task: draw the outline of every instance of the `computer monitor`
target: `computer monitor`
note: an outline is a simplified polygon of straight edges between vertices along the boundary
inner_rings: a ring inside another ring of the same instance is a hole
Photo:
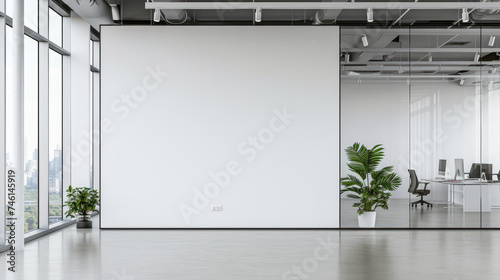
[[[439,162],[438,172],[438,176],[445,176],[446,174],[446,160],[444,159],[440,159]]]
[[[492,164],[487,164],[473,163],[470,170],[469,174],[469,178],[481,178],[481,174],[484,172],[487,180],[492,180]]]
[[[469,173],[469,178],[480,178],[481,174],[481,165],[478,163],[473,163],[471,166]]]
[[[455,159],[455,175],[454,179],[457,180],[463,180],[464,178],[464,163],[463,159]]]

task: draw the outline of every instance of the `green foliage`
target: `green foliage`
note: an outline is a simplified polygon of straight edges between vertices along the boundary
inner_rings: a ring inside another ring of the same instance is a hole
[[[341,184],[345,187],[339,192],[348,192],[347,197],[359,199],[359,202],[354,203],[352,207],[357,207],[358,216],[369,211],[375,211],[376,208],[388,209],[388,202],[391,195],[391,191],[395,191],[402,183],[402,179],[394,172],[392,166],[384,167],[377,171],[377,168],[384,156],[382,144],[376,145],[371,149],[364,147],[366,146],[355,143],[345,150],[347,155],[348,161],[347,165],[350,171],[360,176],[351,175],[341,178]]]
[[[62,205],[49,205],[49,216],[53,217],[58,216],[62,217]]]
[[[38,228],[38,205],[25,205],[24,208],[24,232],[26,232],[34,230]]]
[[[67,197],[68,199],[65,205],[69,208],[65,213],[66,217],[75,218],[77,214],[83,216],[94,212],[99,212],[95,208],[100,204],[99,195],[97,191],[86,187],[78,188],[74,188],[70,185],[67,191]]]
[[[38,201],[38,189],[29,188],[25,188],[25,192],[24,195],[25,201]]]

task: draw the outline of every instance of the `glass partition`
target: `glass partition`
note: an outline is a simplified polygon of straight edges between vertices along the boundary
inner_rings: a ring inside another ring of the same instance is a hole
[[[376,209],[376,228],[407,228],[409,224],[408,196],[407,191],[408,181],[409,149],[408,128],[409,76],[410,66],[408,62],[410,39],[408,28],[390,28],[342,27],[341,32],[341,161],[341,178],[352,174],[361,180],[360,176],[348,168],[348,159],[344,150],[355,143],[360,143],[370,149],[379,144],[384,148],[384,156],[376,170],[389,166],[393,166],[393,170],[402,180],[401,184],[392,194],[387,205],[389,209],[383,210],[383,202],[374,202],[372,208]],[[367,197],[371,195],[367,192],[357,194],[351,191],[341,194],[341,227],[346,228],[358,228],[358,222],[357,207],[352,206],[361,200],[352,197],[358,195]],[[385,190],[379,190],[381,195]],[[368,180],[373,179],[370,174]],[[366,179],[363,185],[367,186]]]
[[[342,27],[341,32],[341,176],[356,175],[347,165],[348,159],[344,150],[356,142],[371,148],[378,143],[383,145],[385,154],[378,167],[393,166],[395,171],[402,179],[401,185],[391,193],[387,210],[377,208],[375,228],[500,228],[500,129],[500,72],[496,70],[500,65],[499,28],[456,24],[451,26],[434,27],[388,28]],[[355,204],[359,194],[347,191],[341,194],[341,227],[346,228],[359,228]],[[415,177],[411,178],[410,171],[414,172]]]
[[[491,180],[490,182],[485,182],[482,186],[482,198],[481,226],[487,228],[500,228],[500,184],[499,180],[500,172],[500,73],[496,70],[500,64],[500,55],[499,44],[500,28],[483,27],[481,31],[481,51],[480,56],[482,69],[478,72],[478,80],[481,87],[481,116],[482,120],[481,139],[481,170],[485,170],[486,179]]]
[[[423,200],[432,203],[431,207],[425,204],[411,207],[410,226],[421,228],[471,228],[480,227],[480,196],[481,184],[476,180],[468,180],[468,172],[473,163],[481,163],[480,150],[481,113],[480,102],[481,87],[478,79],[481,69],[479,54],[481,45],[480,28],[441,28],[411,28],[411,64],[412,68],[410,102],[410,168],[415,170],[419,179],[429,181],[427,188],[414,196],[413,200],[418,200],[417,195],[423,196]]]

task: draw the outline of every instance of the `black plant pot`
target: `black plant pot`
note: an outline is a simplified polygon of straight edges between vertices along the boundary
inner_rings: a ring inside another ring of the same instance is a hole
[[[90,215],[86,214],[87,215],[80,215],[77,220],[77,228],[92,228],[92,221]]]
[[[90,220],[91,221],[87,221],[77,222],[77,228],[92,228],[92,221]]]

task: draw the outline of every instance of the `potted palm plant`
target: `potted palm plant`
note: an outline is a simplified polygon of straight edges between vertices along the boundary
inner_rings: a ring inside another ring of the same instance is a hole
[[[388,202],[392,191],[394,191],[402,184],[402,179],[393,170],[393,166],[384,167],[377,170],[377,168],[384,156],[383,148],[381,144],[377,145],[370,149],[358,143],[354,143],[345,150],[348,160],[347,166],[350,171],[356,174],[341,178],[341,184],[345,187],[339,192],[348,192],[347,197],[359,200],[353,204],[353,207],[357,207],[358,223],[360,227],[374,227],[376,218],[376,208],[388,209]]]
[[[70,185],[67,191],[67,200],[64,206],[68,206],[68,211],[65,212],[66,217],[77,218],[77,228],[92,228],[92,221],[90,215],[94,212],[100,212],[95,208],[100,204],[99,195],[97,191],[86,187],[74,188]]]

